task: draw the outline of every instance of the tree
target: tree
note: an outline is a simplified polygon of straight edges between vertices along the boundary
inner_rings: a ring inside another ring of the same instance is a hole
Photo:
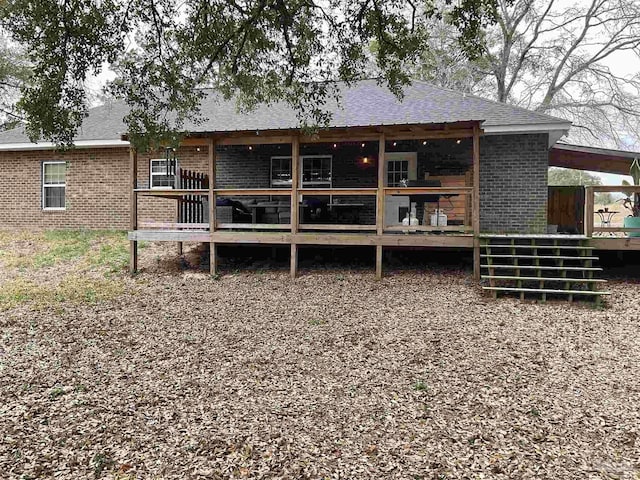
[[[132,141],[137,147],[172,138],[182,129],[185,119],[199,119],[198,107],[206,86],[237,100],[241,108],[248,109],[259,103],[284,100],[295,108],[303,125],[321,125],[328,120],[323,104],[333,93],[331,80],[352,82],[366,75],[367,45],[374,40],[378,46],[374,59],[384,81],[398,96],[409,79],[407,70],[424,47],[426,21],[441,12],[429,2],[424,10],[412,0],[102,0],[6,0],[0,12],[4,27],[19,42],[25,45],[33,66],[33,78],[18,104],[27,118],[27,131],[32,139],[43,138],[68,145],[87,112],[85,83],[88,75],[99,72],[106,61],[117,72],[118,78],[110,87],[111,93],[125,100],[132,109],[126,119]],[[473,41],[482,26],[495,16],[495,0],[459,0],[449,14],[470,54],[476,52]]]
[[[640,3],[636,0],[587,0],[569,3],[561,0],[498,0],[496,23],[483,27],[480,61],[462,62],[455,44],[447,46],[448,56],[451,66],[431,77],[435,79],[447,78],[463,69],[473,73],[466,76],[466,90],[479,93],[505,103],[509,103],[571,120],[576,128],[573,133],[579,141],[588,143],[594,140],[623,148],[631,147],[630,140],[640,138],[640,73],[624,76],[611,71],[606,62],[616,55],[624,53],[638,59],[640,48]],[[436,35],[430,39],[431,43],[439,41]]]
[[[577,186],[598,185],[602,185],[602,179],[596,175],[586,171],[557,167],[550,167],[548,175],[548,184],[551,186]],[[609,192],[597,192],[595,195],[595,200],[597,204],[608,205],[614,201],[613,195]]]
[[[11,128],[21,119],[19,112],[15,108],[16,101],[18,100],[21,88],[25,85],[30,76],[30,68],[23,53],[19,47],[12,45],[4,38],[0,38],[0,130]]]

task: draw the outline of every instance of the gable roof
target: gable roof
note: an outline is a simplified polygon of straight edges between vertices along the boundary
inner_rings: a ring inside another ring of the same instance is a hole
[[[332,115],[329,128],[451,123],[469,121],[481,121],[485,133],[504,133],[518,131],[566,131],[572,124],[566,120],[517,107],[438,87],[417,80],[404,89],[404,97],[400,100],[384,86],[378,85],[377,80],[364,80],[349,86],[343,83],[338,84],[340,103],[332,99],[328,99],[325,107]],[[192,133],[217,133],[264,130],[286,130],[300,128],[300,123],[294,110],[283,102],[257,106],[255,110],[247,113],[238,113],[234,100],[226,101],[211,90],[202,102],[201,111],[206,120],[200,124],[186,124],[185,129]],[[126,133],[126,126],[122,120],[129,110],[124,102],[116,101],[91,109],[75,139],[77,145],[107,144],[113,146],[127,143],[120,141],[121,135]],[[47,144],[31,144],[21,127],[9,131],[0,132],[0,148],[5,149],[11,144],[28,144],[34,149]]]

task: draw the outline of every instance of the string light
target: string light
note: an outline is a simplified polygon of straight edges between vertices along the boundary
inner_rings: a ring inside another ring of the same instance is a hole
[[[459,139],[455,142],[458,144],[462,143],[461,142],[461,140]]]
[[[363,159],[363,163],[366,164],[370,163],[369,162],[368,156],[367,158],[366,155]]]
[[[427,141],[425,140],[421,143],[424,145],[428,144],[427,143]]]
[[[365,143],[363,142],[361,145],[362,149],[363,148],[365,147]]]
[[[253,150],[253,148],[250,144],[248,148],[250,151]]]
[[[396,147],[397,146],[397,142],[393,142],[393,146]]]
[[[333,145],[334,150],[336,147],[337,149],[337,145],[335,142]]]

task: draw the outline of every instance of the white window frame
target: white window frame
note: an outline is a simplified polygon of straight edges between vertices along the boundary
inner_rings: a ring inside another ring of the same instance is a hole
[[[408,180],[417,180],[417,152],[386,152],[384,159],[384,185],[389,188],[388,181],[388,169],[389,161],[408,161]]]
[[[42,207],[43,211],[66,211],[66,161],[42,161],[42,176],[41,180],[42,182]],[[46,196],[45,194],[46,188],[50,188],[52,187],[64,187],[65,196],[64,194],[65,206],[63,207],[46,207]],[[45,173],[47,165],[58,165],[60,164],[65,165],[65,183],[49,184],[45,184]]]
[[[166,168],[166,162],[169,161],[165,158],[153,158],[149,160],[149,189],[174,189],[175,187],[176,178],[179,167],[178,159],[176,159],[176,174],[174,175],[173,184],[168,186],[164,185],[157,186],[153,186],[153,176],[166,176],[166,174],[153,173],[153,162],[165,162],[165,170]]]
[[[308,155],[300,156],[299,177],[300,187],[304,188],[308,185],[312,185],[310,188],[328,188],[332,188],[333,182],[333,155],[327,154],[320,154],[316,155]],[[304,159],[311,158],[324,158],[329,157],[330,167],[331,179],[326,186],[318,187],[317,184],[320,183],[327,183],[325,182],[306,182],[303,180],[304,176]],[[317,185],[314,187],[312,186]]]
[[[274,183],[273,178],[273,160],[283,160],[288,159],[290,164],[290,169],[292,172],[291,164],[292,160],[292,156],[272,156],[270,159],[270,184],[271,188],[278,187],[285,187],[291,188],[292,183],[291,179],[289,182],[282,182]]]

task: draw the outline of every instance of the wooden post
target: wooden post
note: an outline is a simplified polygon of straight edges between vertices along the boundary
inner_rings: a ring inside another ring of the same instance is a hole
[[[216,143],[214,139],[210,138],[208,142],[208,167],[209,185],[208,189],[209,209],[209,225],[210,235],[212,239],[217,226],[216,217],[216,196],[214,190],[215,186],[216,174],[215,164],[216,158],[215,151]],[[210,275],[216,275],[217,267],[217,259],[215,243],[211,240],[210,243]]]
[[[473,271],[474,280],[480,281],[481,277],[480,236],[480,136],[480,130],[477,123],[473,128],[473,182],[472,205],[472,222],[474,238],[473,247],[474,266]]]
[[[584,232],[585,236],[589,238],[593,236],[594,220],[594,189],[590,186],[586,186],[585,189],[584,221]]]
[[[137,152],[135,148],[131,147],[130,150],[130,207],[130,230],[134,232],[137,228],[137,194],[135,190],[137,187]],[[130,257],[129,266],[131,274],[136,274],[138,267],[138,260],[137,241],[133,240],[130,243]]]
[[[176,223],[182,223],[182,219],[183,199],[179,197],[176,202]],[[182,168],[177,168],[174,179],[174,188],[179,189],[183,188],[182,181]],[[179,241],[177,244],[177,253],[180,257],[183,253],[183,242]]]
[[[292,180],[291,189],[291,213],[290,217],[291,231],[292,235],[298,234],[299,224],[299,201],[298,197],[299,177],[299,155],[300,145],[298,136],[294,136],[292,140],[291,171]],[[298,257],[297,246],[293,240],[291,246],[291,253],[290,270],[291,278],[295,278],[297,274]]]
[[[377,173],[378,179],[377,189],[376,228],[376,232],[378,236],[382,236],[384,232],[384,220],[385,198],[384,190],[385,154],[385,136],[382,132],[379,137],[378,169]],[[383,248],[381,244],[377,244],[376,247],[376,278],[381,280],[383,273],[382,265],[383,253]]]

